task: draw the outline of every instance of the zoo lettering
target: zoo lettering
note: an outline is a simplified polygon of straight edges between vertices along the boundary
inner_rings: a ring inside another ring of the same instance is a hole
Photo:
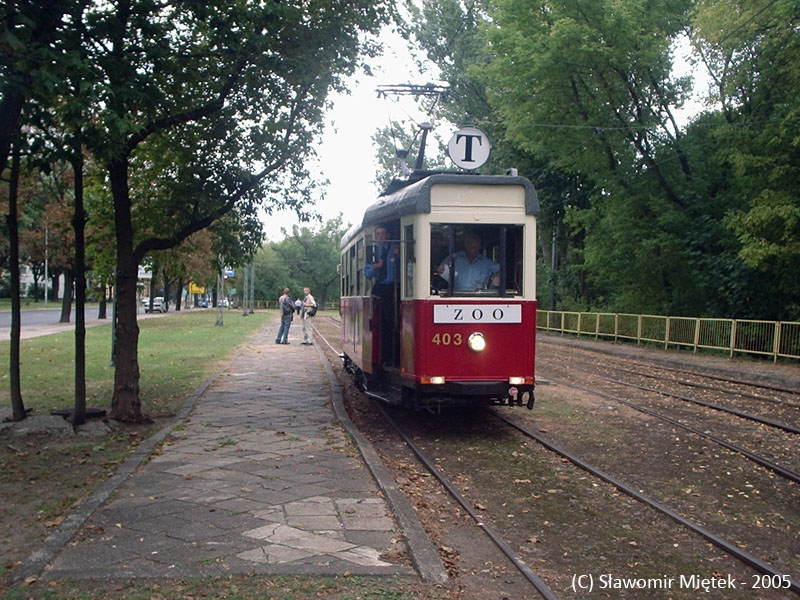
[[[483,310],[479,308],[472,309],[471,315],[473,320],[480,321],[484,315]],[[494,320],[501,321],[504,316],[504,311],[500,308],[496,308],[492,311],[491,315]],[[453,318],[454,321],[464,321],[464,309],[460,308],[455,308]]]

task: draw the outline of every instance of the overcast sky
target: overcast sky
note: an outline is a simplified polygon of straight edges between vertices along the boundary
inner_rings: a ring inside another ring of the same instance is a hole
[[[329,113],[322,145],[318,150],[319,160],[318,166],[311,166],[311,170],[319,173],[319,179],[329,180],[324,199],[318,202],[316,209],[326,221],[343,212],[345,224],[360,221],[366,207],[375,201],[379,192],[371,182],[374,178],[377,166],[376,150],[371,139],[377,129],[388,126],[392,119],[408,118],[401,108],[412,111],[411,102],[407,97],[399,108],[397,103],[377,97],[376,89],[381,85],[405,83],[423,84],[430,82],[431,76],[420,74],[406,48],[406,42],[397,34],[388,30],[380,38],[385,45],[384,55],[372,61],[373,77],[358,74],[351,79],[349,95],[334,95],[333,108]],[[290,231],[293,224],[300,223],[291,211],[281,211],[265,218],[265,231],[270,241],[282,240],[281,227]],[[305,225],[313,227],[317,224],[313,222]]]
[[[324,199],[318,200],[316,209],[325,221],[342,212],[345,224],[359,222],[365,209],[376,200],[380,192],[372,183],[377,167],[376,151],[371,138],[377,129],[388,126],[393,121],[403,121],[408,131],[412,126],[411,117],[419,121],[425,118],[413,112],[413,103],[408,96],[395,101],[377,97],[376,89],[381,85],[407,83],[422,84],[435,81],[435,67],[431,65],[432,73],[423,74],[417,69],[404,40],[396,33],[387,28],[380,38],[386,47],[383,55],[372,61],[373,77],[358,74],[351,79],[349,95],[338,94],[333,97],[333,107],[328,116],[322,144],[318,151],[319,164],[310,166],[311,173],[318,172],[320,180],[329,180]],[[299,222],[294,212],[283,210],[264,217],[266,235],[271,242],[283,239],[281,228],[290,229]],[[676,71],[683,72],[690,70],[686,59],[691,49],[685,40],[675,48]],[[702,107],[700,101],[696,99],[676,114],[682,125]],[[703,79],[695,88],[701,94],[706,91],[707,83]],[[316,221],[300,225],[318,227]],[[449,133],[440,131],[440,136],[449,138]]]

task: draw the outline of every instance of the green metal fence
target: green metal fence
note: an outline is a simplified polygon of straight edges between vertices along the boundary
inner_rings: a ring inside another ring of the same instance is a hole
[[[537,329],[579,335],[586,335],[618,341],[631,341],[663,344],[665,349],[671,346],[690,348],[696,353],[698,349],[709,349],[723,351],[732,356],[737,353],[771,356],[775,362],[780,358],[800,359],[800,322],[778,322],[772,321],[679,317],[610,313],[592,313],[538,310],[537,315]]]

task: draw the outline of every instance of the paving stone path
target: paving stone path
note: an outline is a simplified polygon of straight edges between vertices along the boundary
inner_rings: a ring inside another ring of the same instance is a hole
[[[200,397],[185,422],[177,426],[153,456],[121,484],[111,498],[91,514],[75,537],[55,556],[46,570],[46,578],[63,578],[210,575],[222,573],[413,574],[403,536],[381,492],[349,436],[333,414],[330,382],[316,347],[299,345],[298,327],[292,327],[291,345],[276,345],[271,327],[262,331]]]

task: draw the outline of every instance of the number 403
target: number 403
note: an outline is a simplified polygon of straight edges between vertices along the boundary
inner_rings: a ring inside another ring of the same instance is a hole
[[[432,343],[436,345],[443,345],[448,346],[452,345],[457,346],[462,345],[463,341],[463,336],[459,333],[454,334],[446,333],[436,333],[432,339]]]

